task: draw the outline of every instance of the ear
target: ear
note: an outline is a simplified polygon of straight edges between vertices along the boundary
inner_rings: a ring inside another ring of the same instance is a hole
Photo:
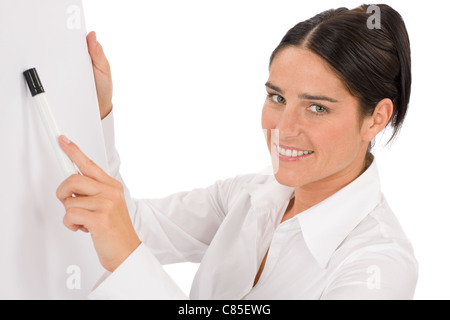
[[[385,98],[378,103],[374,110],[373,114],[364,120],[363,130],[363,139],[369,142],[373,140],[379,132],[381,132],[387,125],[392,116],[394,107],[391,99]]]

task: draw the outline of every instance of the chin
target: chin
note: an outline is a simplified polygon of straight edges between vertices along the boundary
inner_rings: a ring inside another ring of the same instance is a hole
[[[292,172],[286,172],[286,170],[279,169],[277,173],[274,174],[275,178],[280,184],[290,187],[298,187],[307,184],[307,181],[309,181],[309,178]]]

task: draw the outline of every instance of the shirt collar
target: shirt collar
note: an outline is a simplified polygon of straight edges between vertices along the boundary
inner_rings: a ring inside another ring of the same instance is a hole
[[[326,268],[331,256],[342,242],[349,234],[375,207],[381,200],[380,182],[375,158],[365,172],[349,184],[325,200],[290,219],[297,220],[301,228],[307,247],[321,268]],[[246,188],[251,197],[252,207],[279,210],[293,196],[295,188],[281,185],[274,178],[265,183],[248,184]]]
[[[326,267],[332,255],[342,242],[350,233],[377,205],[381,199],[381,195],[380,182],[376,162],[374,159],[368,169],[355,180],[331,196],[318,204],[299,214],[295,217],[298,221],[301,227],[304,239],[311,253],[322,269]]]

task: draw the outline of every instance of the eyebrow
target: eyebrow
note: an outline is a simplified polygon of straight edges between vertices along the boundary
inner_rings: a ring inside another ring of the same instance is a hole
[[[305,100],[318,100],[327,101],[332,103],[336,103],[340,101],[337,100],[323,95],[315,95],[304,93],[303,94],[299,94],[298,98]],[[284,94],[283,90],[282,90],[278,87],[274,85],[269,82],[266,82],[265,86],[266,86],[269,88],[282,94]]]

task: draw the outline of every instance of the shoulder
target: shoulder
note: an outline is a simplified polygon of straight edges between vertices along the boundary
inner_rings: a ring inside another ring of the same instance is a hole
[[[377,206],[367,215],[349,235],[346,241],[351,242],[357,247],[354,249],[377,246],[375,247],[384,247],[392,249],[398,248],[407,252],[412,256],[414,256],[413,248],[399,221],[390,207],[385,197],[382,195],[381,199]],[[357,242],[360,245],[356,245]]]
[[[418,265],[413,248],[396,217],[383,196],[381,201],[373,210],[349,235],[341,244],[335,253],[335,257],[329,262],[333,272],[327,293],[343,291],[350,283],[360,288],[356,291],[362,300],[364,297],[386,299],[412,299],[413,297],[418,277]]]

